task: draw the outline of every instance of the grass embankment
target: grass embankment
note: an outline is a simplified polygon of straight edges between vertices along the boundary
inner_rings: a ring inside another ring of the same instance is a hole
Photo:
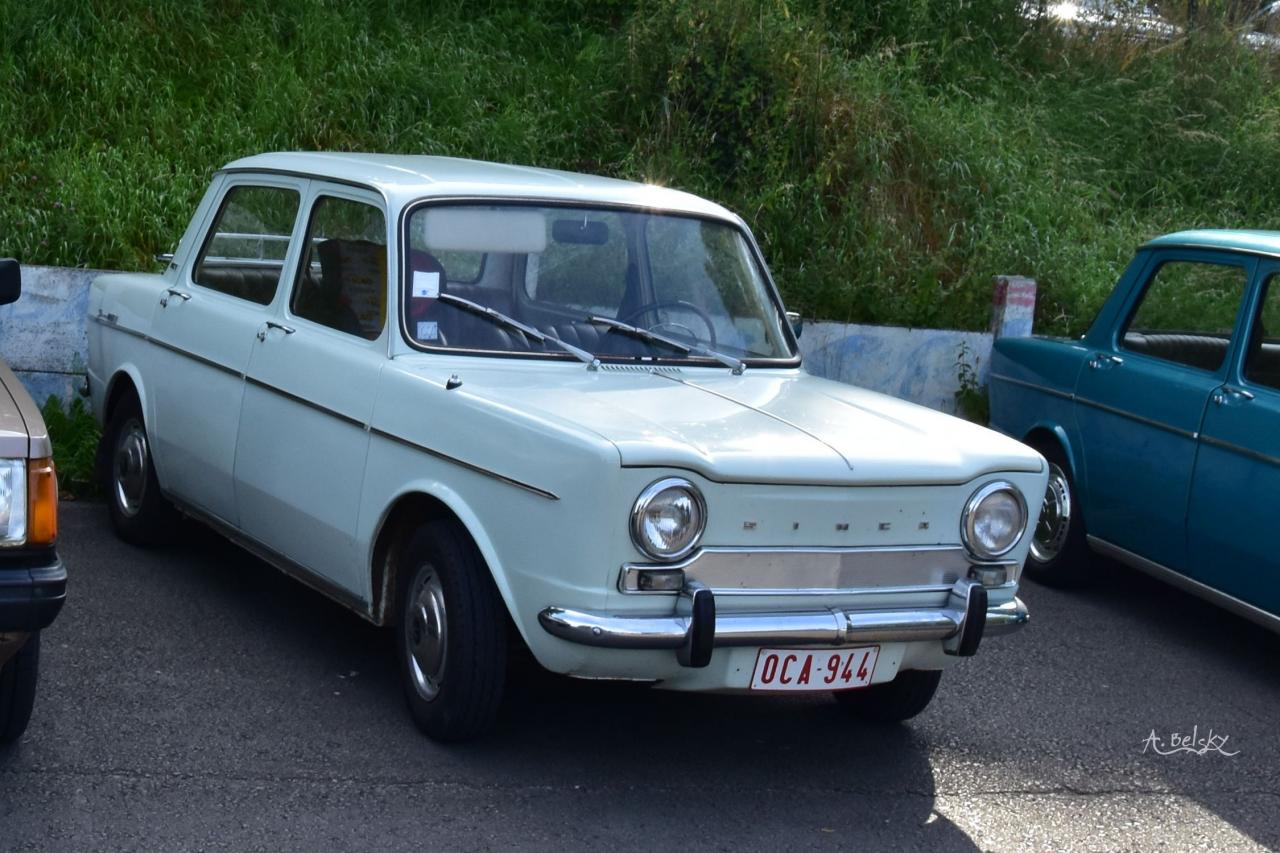
[[[823,318],[973,329],[986,326],[992,273],[1027,272],[1042,281],[1038,329],[1067,333],[1085,324],[1137,243],[1165,230],[1203,226],[1280,228],[1280,101],[1275,64],[1211,29],[1168,45],[1135,45],[1114,37],[1073,43],[1016,15],[1017,0],[882,3],[871,0],[651,0],[605,3],[321,3],[281,0],[27,3],[0,1],[0,251],[31,263],[150,268],[150,256],[175,244],[213,169],[234,157],[272,149],[373,150],[477,157],[662,181],[722,200],[753,224],[791,306]]]

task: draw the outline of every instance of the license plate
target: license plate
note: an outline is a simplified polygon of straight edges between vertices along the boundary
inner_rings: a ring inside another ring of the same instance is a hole
[[[834,691],[866,687],[872,680],[879,650],[878,645],[847,649],[831,650],[759,649],[750,689],[758,691]]]

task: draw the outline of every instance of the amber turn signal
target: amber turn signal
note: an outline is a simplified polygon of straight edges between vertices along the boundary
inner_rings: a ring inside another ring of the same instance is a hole
[[[54,464],[51,458],[30,459],[28,470],[28,521],[27,544],[35,546],[52,545],[57,537],[57,518],[58,490]]]

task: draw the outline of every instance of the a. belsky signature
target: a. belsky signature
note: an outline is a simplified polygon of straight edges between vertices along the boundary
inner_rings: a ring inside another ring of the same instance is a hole
[[[1172,732],[1167,740],[1156,733],[1154,728],[1143,741],[1143,753],[1150,751],[1163,756],[1181,753],[1187,753],[1204,756],[1211,751],[1227,757],[1233,757],[1239,754],[1239,751],[1230,752],[1225,749],[1230,736],[1215,734],[1211,727],[1205,737],[1199,734],[1198,725],[1194,725],[1190,734]]]

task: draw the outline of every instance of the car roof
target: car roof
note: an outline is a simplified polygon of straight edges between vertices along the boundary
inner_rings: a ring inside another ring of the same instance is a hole
[[[655,185],[550,169],[438,156],[319,152],[273,152],[242,158],[227,164],[223,171],[282,172],[372,187],[382,192],[391,201],[403,204],[419,198],[434,196],[486,196],[585,201],[609,204],[621,204],[740,221],[734,214],[719,205],[688,193]]]
[[[1176,232],[1158,237],[1144,244],[1144,248],[1171,247],[1183,247],[1220,249],[1274,256],[1280,256],[1280,231],[1215,229],[1202,229]]]

